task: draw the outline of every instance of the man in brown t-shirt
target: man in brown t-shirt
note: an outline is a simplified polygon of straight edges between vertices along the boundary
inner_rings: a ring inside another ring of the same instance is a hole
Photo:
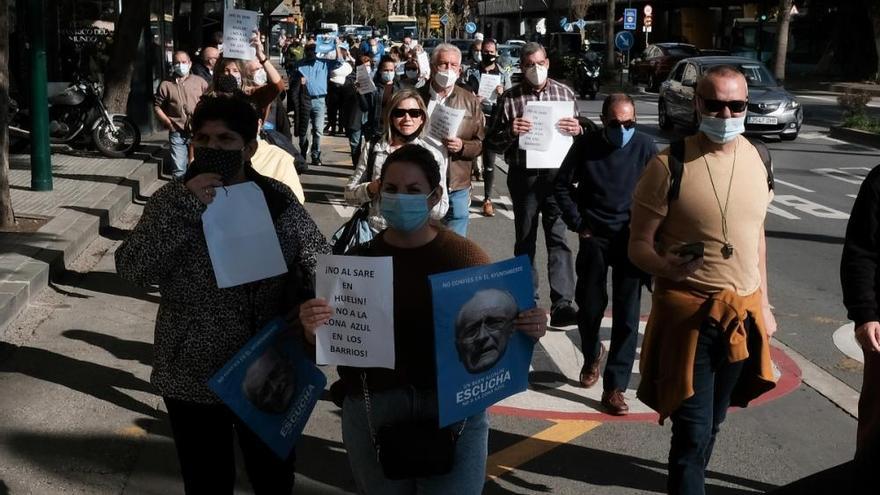
[[[189,160],[189,149],[191,134],[189,122],[196,105],[209,85],[203,78],[189,74],[192,66],[189,55],[184,51],[178,51],[173,55],[172,76],[160,84],[154,97],[154,111],[157,118],[169,131],[170,152],[173,166],[172,175],[176,177],[184,176]]]
[[[765,344],[777,327],[767,297],[764,219],[772,196],[767,171],[755,147],[742,136],[748,96],[747,81],[735,67],[721,66],[710,69],[696,87],[696,105],[701,117],[700,132],[686,139],[679,196],[670,199],[670,149],[661,152],[649,162],[634,192],[629,257],[640,268],[654,275],[656,288],[642,352],[641,368],[657,376],[643,377],[638,396],[673,421],[669,468],[668,491],[677,494],[704,493],[704,475],[720,423],[724,420],[734,387],[752,368],[744,367],[745,360],[732,352],[734,340],[744,333],[749,346],[755,341]],[[731,313],[740,325],[723,327],[709,317],[710,311]],[[658,407],[657,396],[667,406],[671,394],[679,394],[673,407]],[[682,245],[702,243],[703,253],[696,245],[680,256]],[[749,347],[752,360],[762,355]],[[682,306],[692,310],[690,314],[680,315]]]

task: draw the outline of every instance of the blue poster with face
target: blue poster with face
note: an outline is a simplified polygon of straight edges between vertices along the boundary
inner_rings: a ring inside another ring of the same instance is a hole
[[[209,380],[209,387],[282,459],[287,458],[303,430],[310,415],[322,393],[326,384],[326,377],[304,353],[300,340],[289,331],[283,319],[277,318],[271,322],[245,345],[234,357]]]
[[[443,427],[475,414],[503,399],[526,389],[534,344],[533,340],[515,329],[514,320],[519,313],[535,306],[530,262],[526,255],[492,264],[434,275],[430,277],[433,305],[439,415],[439,425]]]

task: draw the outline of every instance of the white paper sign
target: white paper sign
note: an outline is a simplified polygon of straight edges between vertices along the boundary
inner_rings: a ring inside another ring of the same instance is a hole
[[[420,51],[417,56],[417,60],[419,67],[420,71],[420,75],[427,77],[431,76],[430,75],[430,64],[428,55],[425,51]]]
[[[430,116],[429,121],[428,136],[433,139],[440,142],[444,139],[456,137],[461,123],[464,117],[465,109],[455,109],[447,107],[443,105],[436,105]]]
[[[236,9],[230,9],[225,12],[224,17],[223,46],[223,54],[224,58],[233,58],[247,60],[251,60],[255,58],[255,50],[250,43],[251,38],[258,29],[258,12]]]
[[[316,363],[361,367],[377,367],[394,369],[395,361],[393,306],[393,266],[391,257],[364,257],[333,255],[319,255],[316,270],[316,296],[326,300],[334,311],[328,323],[317,330],[316,347]]]
[[[477,95],[491,102],[496,101],[498,96],[497,87],[501,85],[501,75],[491,74],[481,74],[480,79],[480,84]]]
[[[558,102],[529,102],[527,107],[536,103],[553,107],[554,111],[551,139],[546,151],[526,150],[526,167],[529,169],[546,169],[559,168],[567,154],[573,142],[573,137],[562,134],[559,130],[556,124],[560,118],[574,117],[574,102],[570,101]]]
[[[217,283],[219,288],[231,287],[283,274],[288,271],[274,225],[262,190],[253,181],[215,189],[216,195],[202,216],[203,230]]]
[[[531,123],[531,128],[528,133],[520,135],[519,140],[519,148],[525,150],[546,151],[549,147],[553,138],[554,128],[558,119],[553,107],[549,105],[543,105],[538,102],[529,102],[524,111],[523,118],[527,120]]]
[[[360,65],[357,67],[356,78],[358,93],[363,94],[373,93],[377,88],[371,76],[369,66],[367,65]]]

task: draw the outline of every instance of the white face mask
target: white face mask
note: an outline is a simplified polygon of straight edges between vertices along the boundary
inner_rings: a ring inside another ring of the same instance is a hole
[[[547,79],[548,71],[547,67],[539,65],[534,65],[527,70],[525,75],[530,84],[535,87],[539,87],[543,85]]]
[[[711,141],[718,144],[722,144],[730,142],[745,131],[745,116],[741,117],[721,118],[703,115],[698,129]]]
[[[409,79],[417,79],[419,75],[419,71],[417,70],[407,70],[406,73],[406,77]]]
[[[174,73],[181,77],[186,77],[190,72],[190,64],[186,63],[175,63],[173,66]]]
[[[260,68],[254,73],[253,78],[253,82],[261,87],[267,83],[267,75],[266,71],[262,68]]]
[[[455,71],[449,70],[445,71],[438,71],[435,76],[435,81],[437,85],[443,88],[449,88],[453,86],[456,82],[458,78],[458,74]]]
[[[475,52],[472,57],[475,62],[480,63],[482,60],[482,56],[481,52]]]

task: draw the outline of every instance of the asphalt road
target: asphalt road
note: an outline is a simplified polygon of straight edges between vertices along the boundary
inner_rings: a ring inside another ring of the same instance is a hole
[[[18,346],[10,357],[3,355],[2,392],[13,399],[0,402],[0,416],[5,420],[0,447],[0,493],[181,493],[174,449],[162,404],[147,385],[157,295],[137,291],[114,276],[112,253],[142,210],[135,205],[121,224],[105,231],[78,262],[75,273],[56,283],[20,318]],[[838,264],[847,215],[862,176],[878,161],[878,151],[827,139],[827,125],[840,117],[831,95],[804,95],[807,119],[801,138],[793,142],[770,141],[778,180],[774,208],[768,218],[770,286],[779,324],[778,340],[817,367],[808,385],[800,380],[801,370],[780,350],[773,354],[782,374],[778,389],[762,403],[730,412],[716,445],[708,476],[709,494],[765,493],[789,484],[786,494],[833,493],[840,466],[853,455],[856,420],[816,388],[851,394],[860,386],[861,365],[838,348],[831,336],[845,322],[838,279]],[[636,414],[621,422],[597,411],[598,390],[586,391],[572,385],[581,361],[576,330],[550,332],[536,349],[530,390],[492,410],[487,493],[629,494],[664,493],[670,423],[662,426],[635,401],[632,389],[626,394]],[[298,493],[354,493],[354,487],[341,439],[339,410],[329,400],[321,400],[297,448]],[[352,212],[342,201],[342,189],[352,171],[344,138],[327,138],[323,165],[303,176],[308,210],[328,237]],[[504,172],[500,172],[494,196],[499,212],[493,219],[473,214],[469,233],[496,261],[512,256],[513,226]],[[657,131],[655,95],[636,96],[641,129],[664,144],[676,135]],[[580,102],[581,112],[597,121],[601,102]],[[235,493],[250,493],[242,474]],[[545,271],[540,270],[545,304],[548,292]],[[544,251],[539,246],[538,267],[546,266]],[[337,374],[329,367],[324,369],[331,383]],[[650,311],[647,294],[643,299],[643,315]],[[474,196],[481,197],[482,184],[477,184]],[[570,246],[578,246],[572,233]]]

